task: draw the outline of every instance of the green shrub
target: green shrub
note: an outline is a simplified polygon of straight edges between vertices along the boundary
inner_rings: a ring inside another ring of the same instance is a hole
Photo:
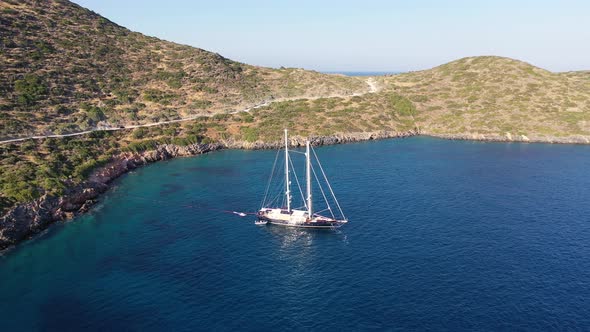
[[[202,91],[203,91],[210,94],[214,94],[218,93],[218,89],[217,89],[213,87],[204,86],[202,89]]]
[[[197,100],[192,102],[191,107],[197,109],[205,109],[211,106],[212,104],[212,102],[207,100]]]
[[[168,93],[159,90],[153,89],[149,89],[145,91],[144,92],[144,100],[159,103],[165,105],[169,104],[172,100],[178,97],[176,94]]]
[[[87,115],[89,119],[96,123],[97,122],[104,120],[106,118],[104,113],[101,108],[95,106],[91,106],[86,112],[86,116]]]
[[[38,197],[38,192],[35,187],[28,183],[24,182],[9,182],[3,185],[2,191],[6,196],[11,197],[17,201],[30,201]]]
[[[240,129],[242,137],[245,141],[252,142],[256,142],[259,138],[259,133],[258,128],[252,127],[241,127]]]
[[[27,75],[22,79],[15,81],[15,91],[17,95],[17,102],[22,105],[27,106],[33,105],[35,102],[48,92],[46,85],[40,77],[30,74],[32,75]]]
[[[250,123],[254,122],[254,116],[252,114],[244,112],[243,111],[240,115],[242,121],[246,123]]]
[[[409,116],[414,115],[416,110],[415,107],[411,101],[404,97],[394,93],[389,95],[389,102],[390,106],[397,114],[402,115]]]
[[[200,135],[206,132],[207,128],[208,127],[204,124],[200,122],[193,124],[185,130],[186,133],[190,135]]]
[[[143,151],[155,149],[157,147],[158,143],[157,141],[153,140],[144,140],[146,141],[134,142],[130,143],[124,150],[138,153]]]
[[[171,140],[171,143],[177,145],[182,146],[186,146],[198,143],[201,141],[201,137],[200,137],[196,135],[190,135],[186,137],[176,137]]]
[[[98,165],[98,164],[96,160],[89,160],[81,164],[77,165],[74,169],[74,176],[75,176],[81,179],[87,177]]]
[[[17,164],[8,166],[8,167],[2,170],[3,177],[2,178],[2,192],[4,195],[17,201],[29,201],[38,197],[39,193],[34,183],[36,175],[36,170],[35,165],[29,162],[18,162]]]
[[[231,114],[226,114],[220,113],[222,114],[217,114],[212,117],[213,120],[216,121],[221,121],[230,120],[232,116]]]
[[[137,92],[133,90],[129,89],[119,89],[114,91],[114,93],[117,97],[117,100],[122,103],[130,103],[134,102],[136,97],[137,97]]]
[[[139,128],[137,128],[133,131],[132,136],[133,138],[138,139],[144,138],[149,132],[149,130],[145,128],[141,127]]]
[[[172,137],[177,135],[177,133],[176,128],[167,128],[163,130],[163,135],[168,136],[172,136]]]
[[[174,88],[176,89],[181,87],[182,85],[182,80],[186,75],[185,71],[180,70],[176,72],[173,72],[160,70],[156,72],[154,77],[159,80],[165,81],[168,85],[169,87]]]

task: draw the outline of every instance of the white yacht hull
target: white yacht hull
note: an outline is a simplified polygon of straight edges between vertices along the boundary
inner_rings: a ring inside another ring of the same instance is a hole
[[[302,228],[331,229],[339,227],[348,222],[345,220],[338,220],[321,216],[315,216],[312,218],[308,218],[307,214],[301,212],[305,212],[295,210],[288,214],[286,210],[278,209],[263,209],[257,213],[257,219],[260,221],[265,221],[269,224],[289,227]]]

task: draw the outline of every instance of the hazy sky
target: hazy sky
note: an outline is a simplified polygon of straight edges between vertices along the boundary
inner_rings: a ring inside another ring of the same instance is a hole
[[[96,12],[125,27],[148,35],[213,51],[231,59],[251,64],[276,67],[299,67],[323,71],[401,71],[425,69],[465,56],[482,55],[497,55],[516,58],[553,71],[590,69],[590,0],[497,0],[493,1],[459,0],[326,0],[273,0],[238,1],[220,0],[193,1],[189,0],[74,0],[79,4]]]

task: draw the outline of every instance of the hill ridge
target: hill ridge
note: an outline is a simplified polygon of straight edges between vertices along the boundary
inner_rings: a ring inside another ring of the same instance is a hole
[[[333,93],[347,94],[367,90],[366,84],[357,78],[329,75],[294,69],[279,70],[243,64],[202,49],[170,42],[131,31],[89,10],[68,1],[7,0],[0,3],[2,43],[0,58],[0,89],[3,93],[0,104],[5,124],[0,130],[0,138],[16,133],[33,135],[47,132],[58,133],[86,130],[104,120],[115,126],[178,118],[201,114],[222,113],[230,110],[248,107],[270,99],[299,96],[318,96]]]

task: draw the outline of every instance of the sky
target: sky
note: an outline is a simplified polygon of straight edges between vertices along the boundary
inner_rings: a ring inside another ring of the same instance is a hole
[[[216,52],[228,58],[249,64],[273,67],[295,67],[323,71],[405,71],[427,69],[465,56],[494,55],[515,58],[552,71],[590,70],[590,0],[497,0],[493,1],[461,0],[246,0],[239,1],[219,0],[73,0],[79,4],[94,11],[121,25],[144,34]]]

